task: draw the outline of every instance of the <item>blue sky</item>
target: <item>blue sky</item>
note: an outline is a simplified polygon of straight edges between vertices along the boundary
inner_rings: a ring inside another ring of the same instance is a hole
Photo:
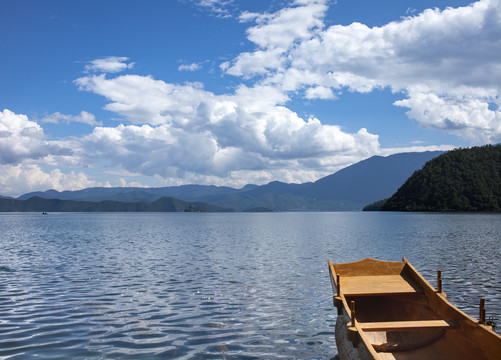
[[[501,1],[419,0],[412,1],[328,0],[268,1],[204,0],[140,1],[136,0],[0,1],[0,194],[16,196],[33,190],[71,190],[94,186],[165,186],[194,183],[241,187],[248,183],[264,184],[270,181],[298,182],[313,181],[370,156],[410,151],[426,151],[501,142],[501,116],[499,95],[501,86]]]

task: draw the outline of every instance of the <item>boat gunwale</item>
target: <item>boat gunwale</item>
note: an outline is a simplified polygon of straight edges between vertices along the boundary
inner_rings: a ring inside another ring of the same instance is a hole
[[[497,334],[490,326],[482,324],[470,316],[448,301],[445,293],[439,292],[412,266],[408,260],[404,257],[403,259],[410,270],[410,274],[419,285],[422,286],[425,293],[425,296],[428,300],[428,306],[438,315],[445,313],[450,318],[456,321],[463,333],[470,333],[479,332],[483,335],[476,337],[477,343],[484,351],[490,354],[495,358],[501,354],[501,335]]]
[[[337,292],[337,277],[332,275],[337,275],[333,264],[329,258],[328,262],[329,266],[329,271],[331,279],[331,286],[333,286],[333,291],[336,291],[336,294],[334,296],[334,302],[335,306],[341,306],[336,304],[336,296],[339,302],[340,300],[344,309],[344,313],[350,320],[353,319],[351,309],[348,304],[345,296],[342,291]],[[347,324],[348,328],[348,331],[350,331],[350,327],[355,328],[362,341],[365,345],[366,349],[369,353],[375,360],[379,360],[380,357],[375,349],[365,334],[365,332],[358,326],[357,328],[357,324],[356,320]],[[338,316],[343,316],[343,314],[338,311]],[[332,285],[335,284],[336,286]]]

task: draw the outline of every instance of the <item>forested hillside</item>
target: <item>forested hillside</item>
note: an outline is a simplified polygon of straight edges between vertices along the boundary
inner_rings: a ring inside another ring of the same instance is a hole
[[[380,210],[387,211],[501,211],[501,145],[487,146],[454,150],[437,157],[426,163],[422,170],[416,171],[383,206]]]
[[[170,197],[163,197],[157,200],[150,202],[133,202],[107,201],[96,202],[54,199],[46,199],[35,196],[26,200],[8,199],[0,199],[0,212],[184,212],[226,212],[231,210],[207,203],[199,202],[186,202]]]

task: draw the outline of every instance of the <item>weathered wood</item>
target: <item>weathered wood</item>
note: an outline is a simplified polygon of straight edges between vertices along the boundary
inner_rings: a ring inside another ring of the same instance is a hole
[[[428,331],[420,336],[417,336],[413,333],[411,336],[412,341],[406,340],[407,341],[402,341],[394,342],[396,341],[386,342],[372,343],[372,346],[379,352],[385,353],[404,352],[408,352],[411,350],[415,350],[429,345],[440,339],[445,334],[445,330],[440,329],[433,331]],[[369,334],[378,334],[378,332],[368,333]],[[385,334],[385,332],[379,332],[379,334]],[[417,357],[411,355],[414,359]],[[384,337],[386,341],[386,336],[384,336]]]
[[[420,320],[416,321],[399,321],[377,322],[359,322],[360,328],[364,331],[368,332],[383,331],[405,331],[427,329],[439,329],[458,328],[457,322],[450,320]]]
[[[437,291],[438,293],[442,293],[442,283],[441,270],[440,268],[437,272]]]
[[[409,279],[405,279],[402,275],[398,274],[399,275],[353,276],[342,276],[342,292],[347,296],[381,295],[396,294],[404,294],[420,292],[421,290]]]
[[[356,315],[355,302],[353,301],[351,301],[351,321],[354,327],[356,324]]]
[[[405,267],[405,263],[401,262],[385,261],[368,258],[362,260],[350,263],[342,264],[333,264],[336,274],[340,274],[341,277],[348,276],[356,276],[362,273],[369,275],[379,276],[380,275],[396,275],[401,273]]]
[[[485,298],[481,298],[480,301],[479,318],[479,323],[481,324],[485,324]]]

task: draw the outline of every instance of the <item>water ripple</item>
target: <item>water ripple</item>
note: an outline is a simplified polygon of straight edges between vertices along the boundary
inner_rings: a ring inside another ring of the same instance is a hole
[[[0,214],[3,236],[0,240],[0,359],[67,359],[177,359],[332,359],[336,353],[333,330],[336,319],[326,264],[328,257],[337,262],[353,261],[365,257],[398,260],[405,255],[433,285],[436,269],[441,267],[445,290],[450,300],[472,316],[476,317],[479,297],[485,295],[488,314],[501,318],[500,240],[499,215],[323,213],[256,214],[52,214],[49,218],[31,214]]]

